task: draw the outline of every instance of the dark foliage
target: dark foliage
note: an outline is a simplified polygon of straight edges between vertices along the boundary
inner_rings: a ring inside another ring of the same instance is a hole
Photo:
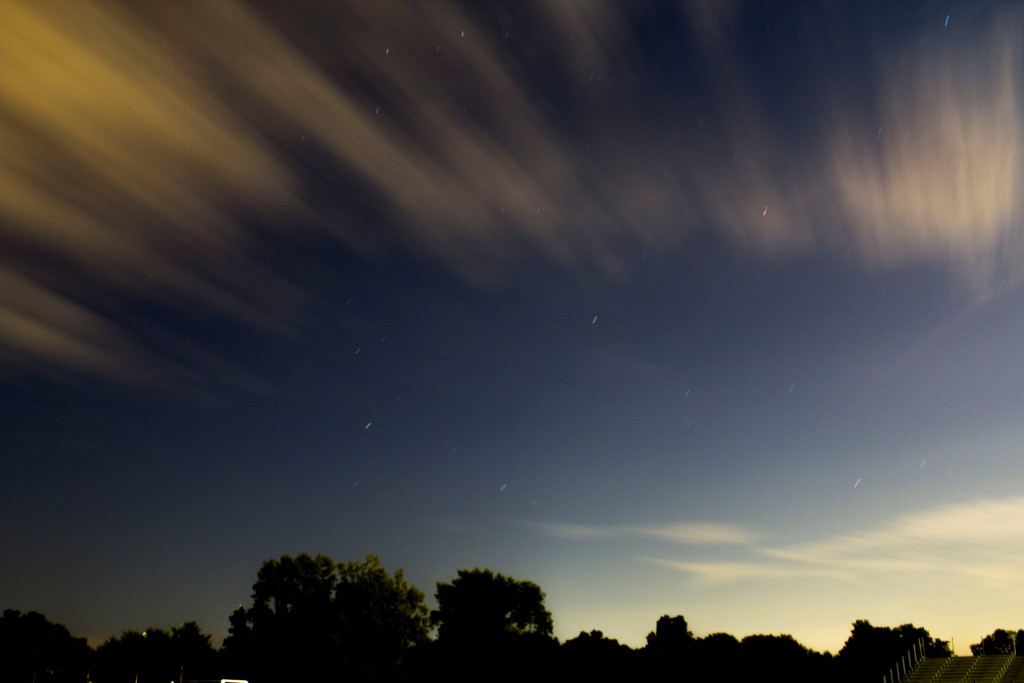
[[[443,671],[444,677],[456,680],[520,680],[524,677],[538,676],[549,670],[558,651],[557,642],[552,636],[553,624],[550,612],[544,607],[544,594],[536,583],[513,579],[484,569],[458,570],[457,577],[450,583],[438,582],[436,597],[439,607],[431,615],[433,624],[439,629],[432,663]]]
[[[927,630],[907,624],[894,628],[872,626],[866,619],[854,622],[850,636],[838,654],[839,670],[843,681],[881,680],[882,675],[888,675],[890,668],[895,668],[900,660],[908,655],[920,643],[924,643],[924,653],[928,656],[949,656],[950,652],[948,643],[933,639]]]
[[[659,678],[676,676],[681,669],[686,666],[686,661],[693,656],[694,638],[683,615],[670,616],[664,614],[658,620],[654,631],[646,636],[646,646],[643,650],[645,671],[648,676]]]
[[[983,638],[981,642],[970,645],[971,654],[977,655],[990,655],[1013,654],[1024,651],[1024,630],[1015,631],[1002,629],[996,629],[993,633]]]
[[[476,642],[505,634],[551,636],[553,629],[551,614],[544,606],[544,594],[536,583],[512,579],[501,574],[493,574],[490,570],[477,568],[472,570],[459,570],[455,579],[450,583],[438,582],[437,590],[438,609],[432,612],[431,619],[438,628],[439,641],[446,643]]]
[[[13,683],[61,683],[84,680],[87,668],[90,651],[85,639],[72,637],[64,625],[49,622],[43,615],[36,612],[23,613],[12,609],[5,609],[0,620],[0,663],[3,680]]]
[[[81,683],[162,683],[179,680],[215,680],[225,676],[247,678],[253,683],[274,683],[301,680],[392,681],[521,681],[554,678],[595,681],[665,678],[684,681],[737,681],[779,676],[794,683],[878,680],[901,662],[922,657],[951,657],[949,642],[933,639],[926,630],[907,623],[894,628],[874,626],[864,619],[853,623],[850,636],[836,657],[809,650],[789,635],[750,635],[741,640],[722,632],[695,639],[682,615],[660,617],[643,648],[635,650],[597,631],[584,632],[560,645],[553,635],[553,623],[539,585],[482,569],[460,570],[450,583],[438,582],[436,611],[428,612],[422,592],[406,583],[400,571],[389,575],[374,556],[360,562],[336,563],[327,556],[303,554],[265,561],[258,571],[251,607],[239,607],[230,617],[230,634],[219,654],[194,621],[166,630],[126,631],[91,651],[84,639],[72,637],[63,625],[50,623],[41,614],[6,610],[0,623],[0,679],[6,683]],[[976,655],[1013,653],[1024,640],[1024,631],[997,630],[970,647]],[[437,629],[437,639],[428,638],[431,622]]]
[[[735,662],[739,660],[740,643],[733,635],[725,633],[712,633],[696,642],[695,655],[698,659],[716,662]]]
[[[559,671],[563,680],[580,680],[597,681],[608,680],[625,681],[634,678],[640,664],[638,653],[614,639],[606,638],[601,631],[593,630],[589,632],[582,632],[576,637],[567,641],[561,646],[558,661]]]
[[[210,645],[210,636],[203,633],[195,622],[186,622],[167,631],[156,628],[148,628],[144,631],[125,631],[121,636],[109,639],[96,649],[91,678],[96,683],[132,683],[137,679],[139,683],[161,683],[183,679],[202,679],[219,677],[216,652]]]
[[[678,657],[687,654],[691,648],[694,640],[686,621],[682,615],[671,617],[664,615],[657,620],[655,631],[648,634],[646,638],[647,643],[646,651],[652,655],[664,657]]]
[[[753,635],[745,637],[740,643],[738,666],[739,679],[759,677],[766,671],[784,672],[786,680],[796,683],[830,680],[832,671],[832,657],[810,650],[799,643],[790,635]]]
[[[293,558],[287,555],[264,562],[253,587],[253,604],[250,608],[240,607],[230,617],[230,634],[223,647],[228,665],[255,683],[270,683],[319,678],[363,681],[396,679],[403,659],[411,648],[426,642],[428,635],[428,613],[422,592],[406,583],[400,570],[390,576],[373,555],[360,562],[336,563],[327,556],[302,554]]]

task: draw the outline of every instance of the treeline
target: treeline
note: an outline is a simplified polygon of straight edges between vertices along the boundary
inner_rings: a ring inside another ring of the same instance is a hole
[[[14,683],[160,683],[244,678],[253,683],[287,683],[305,680],[330,681],[519,681],[555,675],[601,681],[657,677],[687,680],[741,681],[775,671],[793,681],[879,681],[899,659],[923,643],[926,656],[951,656],[949,642],[933,639],[925,629],[908,624],[889,629],[858,620],[838,654],[814,652],[788,635],[750,635],[741,640],[723,632],[695,638],[683,616],[661,616],[642,648],[630,648],[594,629],[561,643],[553,637],[553,622],[539,585],[482,569],[460,570],[452,581],[437,583],[437,610],[429,611],[423,592],[406,582],[401,571],[389,574],[372,555],[361,561],[337,563],[325,555],[303,555],[268,560],[259,568],[250,606],[240,606],[230,617],[229,634],[218,651],[194,621],[164,630],[126,631],[94,648],[38,613],[6,609],[0,622],[0,679]],[[977,654],[1011,652],[1024,633],[999,629],[971,648]]]

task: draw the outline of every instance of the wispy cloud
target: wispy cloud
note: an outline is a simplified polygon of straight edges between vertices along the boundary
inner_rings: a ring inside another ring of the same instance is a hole
[[[18,360],[20,364],[31,364],[39,373],[45,373],[48,368],[71,362],[78,367],[105,374],[121,372],[129,363],[124,336],[111,321],[107,320],[60,295],[17,273],[0,270],[0,337],[5,343],[0,349],[0,359]]]
[[[776,546],[751,531],[730,525],[688,524],[648,527],[547,524],[536,528],[545,535],[581,541],[604,539],[647,538],[695,546],[683,560],[645,555],[640,559],[687,574],[702,583],[716,584],[751,581],[818,578],[848,582],[865,580],[881,575],[904,574],[964,577],[996,589],[1024,583],[1024,498],[1012,498],[942,506],[900,516],[881,526],[856,533],[837,535],[796,545]],[[728,561],[694,558],[702,545],[732,545],[745,557]]]
[[[647,538],[674,544],[713,545],[741,545],[753,543],[757,537],[745,528],[732,525],[705,523],[682,523],[667,525],[637,526],[622,525],[608,526],[596,526],[553,523],[535,524],[535,529],[541,534],[553,537],[576,540],[583,540],[637,538]]]
[[[139,339],[113,320],[126,300],[180,308],[182,304],[278,326],[300,298],[294,287],[260,261],[258,240],[243,227],[242,215],[300,207],[296,182],[260,132],[246,124],[203,77],[202,51],[189,56],[189,44],[181,41],[204,24],[223,27],[230,17],[202,17],[191,31],[185,14],[169,17],[165,31],[124,6],[83,2],[64,7],[12,1],[0,7],[0,22],[5,38],[0,47],[0,96],[6,104],[0,116],[0,216],[6,249],[0,257],[0,273],[32,298],[18,297],[21,307],[32,306],[30,321],[9,306],[0,311],[0,346],[7,361],[25,367],[44,361],[53,370],[85,370],[108,375],[139,375],[148,372],[138,361],[146,356]],[[213,12],[213,6],[190,5],[202,12]]]
[[[972,37],[872,47],[879,68],[856,101],[811,101],[806,140],[781,133],[764,108],[763,89],[736,46],[743,3],[693,3],[671,17],[680,36],[690,35],[709,73],[728,68],[729,77],[664,98],[655,117],[646,98],[617,84],[643,82],[649,50],[629,30],[631,5],[608,2],[560,3],[537,10],[536,31],[510,24],[515,41],[456,4],[330,3],[279,12],[232,1],[135,6],[81,1],[70,6],[16,1],[0,6],[0,100],[0,214],[4,247],[0,273],[39,293],[40,310],[31,320],[9,306],[0,310],[0,359],[7,365],[34,367],[42,358],[55,367],[119,375],[145,354],[146,338],[128,332],[115,318],[126,301],[242,317],[284,330],[296,324],[304,294],[273,262],[274,245],[304,225],[366,251],[383,242],[444,263],[473,281],[492,280],[523,259],[546,260],[567,270],[616,277],[629,270],[629,253],[682,247],[696,229],[712,228],[739,249],[770,258],[841,246],[873,268],[935,261],[978,292],[1018,283],[1024,272],[1024,239],[1020,238],[1022,109],[1016,67],[1023,51],[1017,12],[999,10],[972,29]],[[830,67],[841,73],[866,55],[842,55]],[[128,353],[104,353],[95,340],[111,339]],[[558,78],[560,96],[536,84]],[[878,111],[865,111],[860,101],[877,101]]]
[[[684,544],[750,544],[757,538],[749,531],[740,527],[729,525],[698,523],[680,523],[682,524],[644,527],[628,527],[627,532],[632,535],[652,538],[666,542]]]
[[[851,577],[851,572],[839,569],[811,567],[803,567],[788,565],[751,562],[690,562],[669,560],[658,558],[646,558],[648,562],[691,575],[696,580],[705,584],[721,584],[752,580],[802,579],[813,578],[847,579]]]
[[[804,564],[835,565],[854,564],[867,569],[896,570],[905,569],[916,571],[922,561],[935,568],[946,567],[960,572],[970,558],[982,558],[987,565],[993,552],[1004,553],[1024,541],[1024,498],[1008,498],[974,503],[949,505],[900,516],[883,526],[856,534],[836,536],[824,540],[791,546],[761,549],[762,553],[770,557]],[[947,552],[952,548],[957,548],[957,556],[951,559]]]
[[[943,261],[974,288],[986,289],[1008,279],[1018,283],[1024,266],[1024,241],[1020,238],[1022,158],[1021,145],[1024,124],[1018,65],[1024,53],[1019,30],[1021,15],[1014,11],[980,32],[979,40],[969,42],[951,36],[941,42],[928,37],[887,59],[879,87],[880,111],[851,120],[856,105],[844,106],[830,152],[839,196],[853,228],[851,234],[862,256],[870,263],[885,266],[912,260]],[[875,140],[866,135],[868,120],[876,122]]]

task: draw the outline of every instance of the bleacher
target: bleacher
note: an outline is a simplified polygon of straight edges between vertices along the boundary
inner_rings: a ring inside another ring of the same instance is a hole
[[[926,658],[921,660],[910,676],[904,679],[903,683],[1024,683],[1024,656],[1004,655],[988,655],[986,656],[964,656],[944,658]]]

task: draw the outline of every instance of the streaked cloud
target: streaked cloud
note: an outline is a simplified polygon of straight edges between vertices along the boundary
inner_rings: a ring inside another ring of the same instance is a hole
[[[133,302],[248,320],[283,331],[297,325],[306,293],[274,264],[275,246],[308,229],[369,253],[379,243],[441,262],[474,282],[496,281],[518,263],[542,259],[568,271],[616,278],[628,273],[635,253],[684,248],[693,231],[710,228],[738,248],[771,259],[847,248],[868,267],[895,268],[911,263],[936,263],[978,295],[1018,284],[1024,272],[1021,196],[1020,14],[999,8],[964,37],[924,36],[837,58],[836,72],[870,57],[879,65],[867,89],[833,101],[819,93],[807,116],[820,118],[798,139],[778,129],[763,102],[766,92],[735,44],[743,3],[692,3],[673,16],[680,36],[693,36],[707,76],[672,92],[649,82],[642,37],[628,33],[629,14],[645,8],[597,2],[543,4],[529,27],[510,20],[504,33],[462,5],[377,2],[260,9],[238,2],[130,5],[82,2],[71,5],[14,1],[0,6],[0,100],[0,238],[0,274],[34,296],[34,314],[26,319],[22,305],[0,308],[0,357],[8,366],[85,370],[113,376],[133,373],[132,362],[153,362],[151,338],[119,320],[122,307]],[[642,88],[665,92],[654,108]],[[537,89],[550,75],[560,88]]]
[[[959,549],[958,560],[975,555],[984,556],[986,552],[1004,551],[1007,544],[1024,542],[1024,497],[944,506],[898,517],[887,525],[857,534],[837,536],[822,541],[784,547],[762,549],[764,554],[774,558],[809,564],[839,564],[848,562],[861,563],[883,557],[895,563],[881,566],[883,570],[898,569],[900,560],[923,558],[931,564],[957,566],[957,562],[950,563],[948,557],[942,558],[942,551],[954,547]],[[906,567],[914,571],[920,568],[911,563]]]
[[[768,538],[741,527],[703,523],[646,527],[545,524],[535,528],[544,535],[578,541],[631,538],[643,538],[695,546],[687,552],[687,560],[646,555],[639,559],[687,574],[695,580],[706,584],[811,578],[855,582],[896,574],[965,578],[993,589],[1024,583],[1024,523],[1024,497],[997,500],[941,506],[898,517],[877,528],[794,545],[774,546]],[[731,545],[742,558],[725,560],[698,557],[702,546]]]
[[[861,578],[878,573],[910,573],[933,576],[957,576],[969,578],[994,588],[1017,584],[1024,580],[1024,551],[1017,550],[1024,537],[1024,497],[942,506],[900,516],[883,526],[856,534],[842,535],[814,542],[784,547],[764,547],[758,551],[773,562],[784,562],[793,567],[817,568],[849,571],[852,576]]]
[[[1003,16],[969,42],[958,36],[922,37],[917,43],[886,58],[879,81],[879,111],[853,120],[844,115],[830,151],[840,198],[852,226],[852,238],[863,257],[873,265],[888,266],[907,261],[933,261],[947,264],[973,288],[985,290],[1005,281],[1019,282],[1024,261],[1024,241],[1021,237],[1022,105],[1019,65],[1023,56],[1020,28],[1024,16],[1015,11]],[[868,125],[876,124],[875,140],[869,134]],[[848,116],[856,106],[843,107]]]
[[[750,580],[768,580],[816,578],[847,579],[851,576],[849,571],[827,568],[789,566],[781,564],[730,562],[692,562],[676,561],[657,558],[648,558],[651,563],[689,574],[696,580],[705,584],[722,584]]]
[[[6,344],[0,348],[0,358],[32,366],[35,371],[45,374],[51,367],[71,363],[80,368],[96,372],[119,374],[126,365],[124,335],[110,322],[52,291],[47,290],[19,274],[0,270],[0,336]]]
[[[242,226],[242,213],[298,207],[297,186],[257,130],[248,125],[205,84],[185,45],[173,42],[190,20],[182,14],[164,30],[120,5],[77,3],[72,6],[13,2],[0,7],[0,22],[5,38],[0,47],[0,96],[6,104],[0,118],[0,143],[6,151],[0,162],[0,215],[6,248],[0,257],[0,275],[20,285],[4,292],[32,311],[31,325],[10,306],[4,308],[0,322],[0,344],[8,361],[19,366],[44,360],[52,370],[76,369],[116,375],[146,372],[131,362],[146,356],[138,339],[113,319],[127,300],[179,306],[176,302],[273,324],[287,318],[298,293],[255,256],[257,242]]]
[[[740,527],[729,525],[698,523],[681,524],[645,527],[629,527],[628,532],[633,535],[644,536],[667,542],[685,544],[748,544],[754,541],[755,537],[752,533]]]
[[[754,543],[756,536],[744,528],[732,525],[705,523],[682,523],[666,525],[636,526],[621,525],[613,526],[600,526],[553,523],[535,525],[535,530],[544,535],[559,538],[578,540],[645,538],[677,544],[712,545],[740,545]]]

